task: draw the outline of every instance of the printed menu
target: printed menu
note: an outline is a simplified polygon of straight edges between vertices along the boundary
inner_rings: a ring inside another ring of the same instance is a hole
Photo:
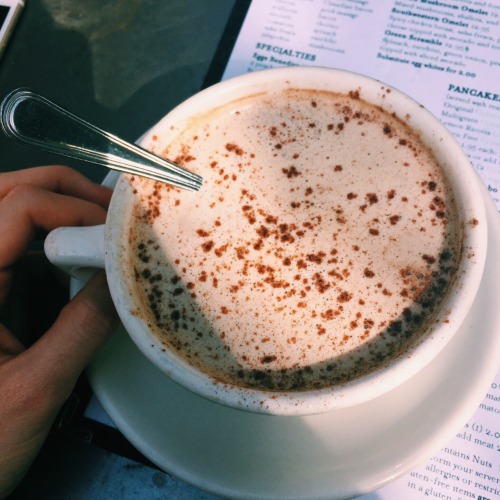
[[[224,73],[224,79],[247,72],[274,67],[309,65],[332,67],[358,72],[380,80],[400,89],[424,105],[442,121],[454,135],[481,176],[500,210],[500,1],[455,0],[253,0]]]
[[[372,494],[361,496],[358,500],[393,500],[397,498],[408,500],[418,500],[432,498],[455,500],[465,499],[491,500],[500,498],[500,375],[492,383],[486,396],[475,413],[458,434],[441,450],[422,466]]]
[[[472,0],[253,0],[251,4],[222,79],[261,69],[303,65],[333,67],[361,73],[383,81],[403,91],[425,106],[446,125],[465,151],[500,211],[500,1]],[[427,498],[492,500],[500,497],[500,371],[479,408],[462,430],[439,452],[418,469],[371,494],[359,498],[366,500],[403,498],[410,500]]]

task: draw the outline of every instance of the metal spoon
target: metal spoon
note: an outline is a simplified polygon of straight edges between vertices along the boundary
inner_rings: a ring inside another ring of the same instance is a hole
[[[138,146],[125,141],[83,120],[42,96],[21,88],[13,91],[6,96],[0,106],[0,126],[7,136],[23,144],[65,156],[97,164],[120,171],[147,177],[189,190],[198,191],[203,183],[201,177],[168,160],[159,157]]]

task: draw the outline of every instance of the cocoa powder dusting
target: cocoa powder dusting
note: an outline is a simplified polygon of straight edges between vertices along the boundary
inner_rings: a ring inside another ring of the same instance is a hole
[[[341,98],[323,93],[311,93],[294,109],[298,93],[279,102],[260,97],[266,105],[231,110],[231,126],[208,123],[164,150],[166,155],[201,172],[209,188],[199,200],[160,183],[133,179],[134,193],[142,201],[134,216],[148,227],[162,227],[135,237],[133,270],[145,304],[165,346],[224,381],[262,389],[290,391],[341,383],[363,373],[365,368],[396,357],[410,337],[419,331],[448,289],[456,266],[455,251],[445,242],[435,246],[431,236],[443,239],[452,226],[453,207],[439,172],[417,177],[425,151],[403,121],[363,102],[358,89]],[[367,158],[358,157],[355,145],[373,142],[385,153]],[[277,108],[279,119],[262,118],[255,110]],[[415,238],[415,249],[398,245],[401,238]],[[154,241],[164,231],[165,249]],[[244,135],[237,130],[246,123],[251,124]],[[474,228],[479,221],[471,219],[468,224]],[[386,161],[393,153],[399,161]],[[407,258],[403,252],[415,252]]]

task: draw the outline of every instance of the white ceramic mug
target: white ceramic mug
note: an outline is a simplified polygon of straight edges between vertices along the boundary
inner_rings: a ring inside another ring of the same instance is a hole
[[[300,415],[324,412],[361,403],[391,390],[425,367],[453,337],[465,318],[473,302],[481,280],[486,256],[487,238],[487,223],[478,176],[451,134],[424,108],[402,93],[367,77],[343,71],[320,68],[285,68],[252,73],[220,83],[197,94],[176,108],[148,132],[140,144],[147,148],[155,137],[166,143],[173,128],[180,129],[202,114],[236,100],[255,94],[264,94],[280,88],[302,88],[343,93],[356,92],[366,101],[381,107],[403,119],[432,151],[443,168],[452,186],[463,228],[463,253],[452,289],[441,304],[437,322],[424,337],[401,356],[377,370],[349,382],[316,389],[297,391],[278,391],[254,389],[220,381],[198,369],[162,345],[150,332],[145,320],[133,311],[137,310],[130,270],[123,267],[120,257],[128,243],[130,218],[133,207],[133,196],[127,176],[121,176],[116,185],[105,225],[87,228],[60,228],[49,234],[45,246],[46,254],[51,261],[79,280],[85,280],[95,268],[105,268],[112,296],[124,326],[140,350],[159,368],[178,383],[200,395],[221,403],[247,411],[285,415]],[[474,220],[479,224],[468,224]]]

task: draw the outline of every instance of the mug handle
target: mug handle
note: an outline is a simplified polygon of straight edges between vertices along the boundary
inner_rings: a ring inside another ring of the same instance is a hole
[[[104,253],[104,223],[103,225],[80,227],[64,227],[58,228],[50,232],[47,237],[44,244],[44,251],[49,261],[80,282],[87,282],[97,269],[105,267]]]

